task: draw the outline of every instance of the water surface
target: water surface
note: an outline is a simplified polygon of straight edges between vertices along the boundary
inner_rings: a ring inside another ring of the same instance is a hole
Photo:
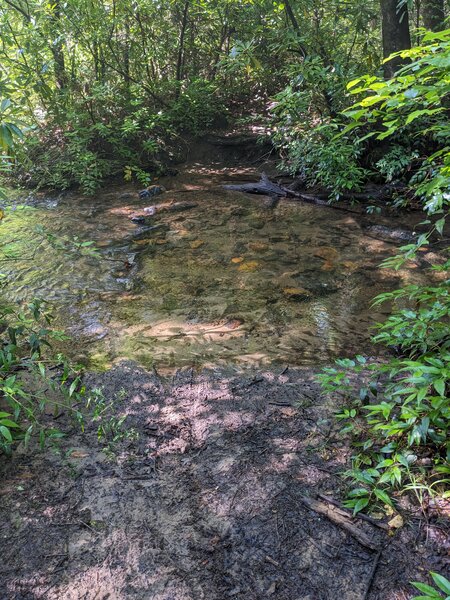
[[[396,251],[396,244],[378,239],[368,227],[368,218],[351,213],[284,200],[273,210],[265,208],[263,198],[221,190],[216,184],[229,178],[231,173],[196,167],[165,183],[173,189],[153,200],[139,200],[133,186],[116,186],[88,199],[73,193],[54,199],[44,198],[23,209],[9,210],[1,226],[1,272],[6,275],[3,298],[18,303],[38,296],[54,302],[58,323],[75,337],[66,351],[99,367],[127,357],[149,366],[169,367],[230,362],[242,364],[263,365],[275,362],[300,365],[324,363],[338,356],[362,352],[377,353],[370,343],[371,326],[384,314],[368,310],[370,299],[379,292],[426,277],[418,268],[397,272],[379,269],[379,262]],[[99,258],[66,253],[53,247],[39,228],[61,240],[93,241],[100,252]],[[178,212],[159,212],[142,226],[131,221],[130,214],[157,203],[190,202],[197,206]],[[379,223],[396,227],[392,220],[375,218]]]

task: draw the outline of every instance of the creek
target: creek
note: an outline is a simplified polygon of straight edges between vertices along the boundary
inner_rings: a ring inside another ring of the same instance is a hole
[[[113,185],[89,199],[71,191],[56,198],[40,197],[7,211],[1,227],[1,271],[4,275],[3,300],[19,303],[39,296],[53,303],[57,322],[73,339],[63,350],[94,368],[105,368],[125,358],[162,369],[191,365],[232,364],[262,366],[273,363],[301,365],[323,364],[338,356],[350,356],[356,353],[378,354],[370,342],[371,328],[389,307],[369,310],[370,300],[378,293],[404,284],[424,281],[426,276],[422,268],[394,271],[379,268],[381,261],[394,253],[405,240],[384,240],[371,233],[368,221],[380,228],[396,225],[392,218],[355,215],[326,207],[306,205],[297,201],[281,200],[275,209],[266,209],[263,198],[220,189],[220,183],[259,178],[254,170],[221,168],[210,164],[190,164],[180,175],[162,180],[168,191],[155,199],[139,200],[136,185]],[[158,212],[143,225],[132,222],[129,216],[151,204],[181,202],[196,204],[187,210]],[[79,242],[92,241],[99,252],[97,257],[68,253],[54,247],[61,240],[73,240],[75,235]],[[57,241],[49,244],[49,233]]]

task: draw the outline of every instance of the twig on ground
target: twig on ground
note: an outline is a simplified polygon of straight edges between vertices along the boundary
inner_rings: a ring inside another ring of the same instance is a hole
[[[311,510],[325,516],[331,521],[349,533],[362,545],[372,550],[379,550],[378,544],[371,539],[368,535],[354,524],[350,515],[344,511],[327,503],[305,496],[304,496],[299,499],[300,501]]]
[[[388,531],[390,527],[385,523],[379,520],[364,514],[358,513],[357,517],[370,523],[382,529]],[[338,502],[332,498],[323,494],[318,493],[318,497],[341,509],[342,511],[346,509]]]
[[[374,580],[381,556],[382,552],[381,548],[377,553],[374,559],[365,590],[362,600],[367,600],[368,597]]]

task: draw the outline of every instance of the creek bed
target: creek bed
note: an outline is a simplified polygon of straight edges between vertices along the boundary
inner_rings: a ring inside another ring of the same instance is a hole
[[[173,367],[232,363],[258,367],[276,362],[297,365],[323,364],[338,356],[360,352],[377,353],[370,343],[371,328],[389,307],[369,310],[370,301],[377,293],[426,278],[426,273],[419,268],[396,271],[381,269],[378,265],[406,241],[378,238],[367,225],[369,218],[283,199],[274,210],[265,208],[263,199],[217,188],[220,177],[212,180],[206,169],[189,174],[187,186],[180,177],[165,182],[171,190],[155,199],[139,200],[136,189],[129,186],[114,186],[89,199],[73,193],[51,200],[44,198],[25,207],[7,211],[1,230],[2,258],[0,270],[7,278],[1,294],[6,301],[21,302],[38,296],[53,302],[57,311],[57,323],[76,339],[66,350],[93,367],[105,367],[126,357],[146,366]],[[164,211],[148,217],[145,225],[133,223],[129,216],[150,204],[180,202],[197,205],[180,211]],[[99,250],[99,257],[81,256],[55,248],[60,240],[75,237],[77,242],[92,241]],[[393,225],[392,219],[370,216],[370,221],[378,226]]]

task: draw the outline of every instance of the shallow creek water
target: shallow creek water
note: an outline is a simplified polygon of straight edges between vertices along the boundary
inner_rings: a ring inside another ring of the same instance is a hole
[[[8,276],[1,295],[9,301],[24,301],[36,296],[55,302],[58,323],[75,338],[65,350],[93,366],[102,367],[128,357],[148,366],[166,367],[228,363],[263,365],[275,362],[300,365],[324,363],[337,356],[362,352],[377,353],[370,345],[370,328],[383,314],[368,311],[369,302],[378,292],[424,278],[420,269],[396,272],[378,268],[381,260],[394,253],[397,244],[376,239],[367,228],[369,218],[328,208],[282,200],[275,209],[264,208],[264,198],[221,190],[217,184],[230,178],[234,173],[196,167],[164,182],[170,191],[152,200],[139,200],[134,186],[115,186],[90,199],[71,193],[56,199],[42,199],[25,208],[9,210],[1,226],[1,272]],[[101,258],[70,256],[54,248],[35,230],[38,225],[60,238],[78,236],[81,241],[93,240],[100,251]],[[184,211],[158,213],[143,226],[130,221],[130,214],[154,203],[189,202],[197,205]],[[371,221],[396,227],[386,219],[370,217]],[[256,174],[242,172],[237,176],[251,180]]]

